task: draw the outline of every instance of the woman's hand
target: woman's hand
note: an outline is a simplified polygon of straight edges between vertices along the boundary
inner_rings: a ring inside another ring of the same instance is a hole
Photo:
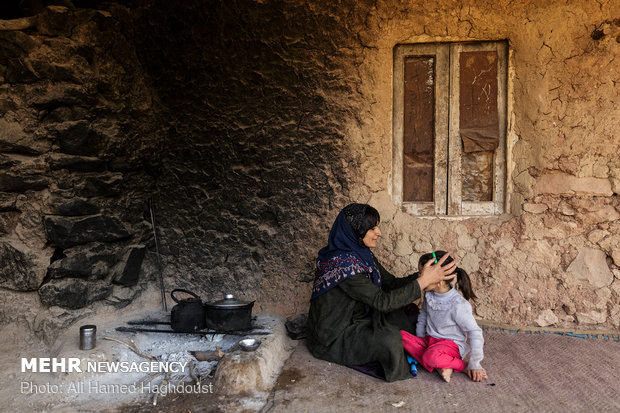
[[[420,286],[421,290],[425,290],[429,285],[437,283],[441,281],[450,281],[456,277],[455,271],[456,267],[456,261],[453,261],[444,267],[441,266],[449,256],[447,252],[439,260],[437,264],[434,264],[434,260],[429,260],[423,267],[417,280]]]
[[[473,381],[478,382],[482,381],[483,379],[487,379],[487,375],[486,370],[483,369],[479,370],[467,370],[467,374]]]

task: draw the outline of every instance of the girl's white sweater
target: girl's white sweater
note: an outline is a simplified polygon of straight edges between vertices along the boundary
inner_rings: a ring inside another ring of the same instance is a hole
[[[478,370],[482,369],[480,363],[483,358],[483,347],[484,341],[482,331],[473,317],[471,304],[453,287],[451,290],[445,293],[426,292],[423,305],[418,317],[416,329],[416,336],[423,337],[427,335],[432,337],[453,340],[458,346],[462,359],[471,351],[468,364],[468,369]],[[466,343],[469,337],[469,345]]]

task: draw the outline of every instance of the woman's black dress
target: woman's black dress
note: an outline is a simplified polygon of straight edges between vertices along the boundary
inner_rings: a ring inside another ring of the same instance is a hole
[[[404,278],[396,278],[386,270],[375,260],[381,274],[382,282],[381,288],[377,287],[365,273],[356,274],[346,279],[330,290],[311,301],[308,319],[309,329],[306,343],[309,350],[315,357],[347,366],[359,366],[378,361],[388,382],[412,377],[404,352],[400,330],[405,330],[415,335],[415,322],[406,313],[404,308],[420,297],[421,293],[416,273]]]

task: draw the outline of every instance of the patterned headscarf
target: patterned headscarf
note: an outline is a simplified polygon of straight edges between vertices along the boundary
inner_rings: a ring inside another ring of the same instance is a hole
[[[367,204],[350,204],[340,212],[331,229],[328,240],[328,245],[319,251],[316,266],[315,277],[311,299],[318,297],[351,276],[360,273],[366,274],[376,286],[381,287],[381,277],[372,253],[369,248],[360,243],[358,235],[360,231],[364,215],[368,206]]]

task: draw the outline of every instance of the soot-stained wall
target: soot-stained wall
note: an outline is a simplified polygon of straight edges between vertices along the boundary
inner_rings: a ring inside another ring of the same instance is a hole
[[[338,103],[339,96],[356,94],[356,80],[344,70],[356,53],[352,48],[354,33],[341,26],[332,18],[312,11],[305,3],[255,2],[190,2],[181,7],[163,2],[153,2],[150,6],[135,11],[136,49],[165,113],[165,128],[169,131],[163,172],[159,179],[157,203],[161,211],[162,243],[167,262],[165,273],[182,285],[198,286],[212,298],[226,291],[243,292],[246,297],[256,299],[258,307],[287,312],[305,306],[307,282],[312,278],[312,257],[323,242],[327,228],[325,215],[345,201],[348,196],[348,176],[356,171],[345,167],[351,156],[343,148],[344,127],[341,123],[351,109]]]
[[[180,4],[156,0],[130,2],[88,2],[52,6],[12,20],[0,21],[0,86],[2,171],[0,175],[2,269],[0,284],[7,296],[1,321],[23,325],[52,341],[57,330],[107,306],[124,307],[144,291],[156,291],[159,274],[147,200],[153,200],[166,288],[185,287],[212,301],[228,291],[257,301],[256,308],[290,315],[306,311],[317,250],[325,244],[329,228],[338,210],[349,202],[369,202],[380,210],[384,236],[376,253],[397,276],[412,272],[420,254],[433,249],[449,249],[471,275],[478,290],[475,311],[480,318],[517,324],[619,327],[619,205],[617,70],[612,63],[618,54],[618,16],[613,16],[612,2],[574,2],[560,7],[553,2],[427,2],[185,1]],[[509,40],[507,207],[505,215],[471,218],[418,218],[403,211],[392,199],[392,83],[393,49],[396,44]],[[26,312],[18,315],[9,310],[20,302],[28,303]]]
[[[307,288],[312,279],[313,258],[329,230],[330,213],[348,202],[349,176],[356,173],[352,156],[344,151],[344,119],[352,114],[350,106],[337,104],[340,95],[355,96],[357,79],[344,69],[360,61],[350,44],[356,34],[339,25],[334,18],[308,9],[308,5],[204,2],[185,2],[181,5],[153,1],[137,2],[129,7],[111,3],[97,5],[97,10],[51,6],[33,16],[7,21],[1,35],[4,170],[0,180],[3,199],[2,258],[7,264],[0,279],[8,297],[3,321],[27,324],[40,336],[53,339],[56,331],[108,304],[121,308],[147,288],[157,289],[159,272],[147,200],[152,198],[166,288],[191,288],[205,300],[217,300],[227,291],[257,301],[255,309],[292,314],[307,307]],[[9,309],[24,298],[30,304],[25,314],[15,314]]]
[[[0,36],[0,155],[2,166],[0,174],[0,283],[4,297],[0,319],[3,324],[17,325],[17,332],[32,331],[50,343],[61,330],[81,318],[94,314],[94,305],[124,307],[139,295],[154,272],[149,266],[152,259],[143,260],[146,252],[152,245],[145,207],[146,198],[155,191],[159,163],[161,134],[152,93],[129,37],[123,32],[131,25],[126,12],[117,18],[107,11],[73,10],[63,7],[49,7],[36,14],[2,21]]]

